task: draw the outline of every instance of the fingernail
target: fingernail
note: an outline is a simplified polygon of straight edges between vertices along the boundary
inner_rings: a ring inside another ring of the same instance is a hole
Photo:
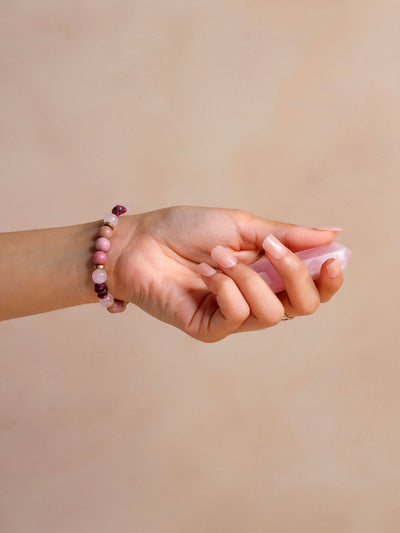
[[[209,265],[205,263],[201,263],[199,266],[199,270],[202,275],[206,277],[210,277],[213,275],[217,272],[214,268]]]
[[[287,253],[288,249],[272,234],[269,234],[265,239],[262,244],[263,248],[273,256],[274,258],[279,259],[283,258]]]
[[[338,276],[341,270],[340,262],[339,262],[337,258],[335,258],[335,260],[331,262],[331,263],[327,265],[327,272],[330,278],[334,278]]]
[[[319,227],[313,227],[312,229],[320,230],[325,231],[325,230],[330,231],[338,232],[343,231],[343,228],[330,226],[321,226]]]
[[[214,261],[224,268],[229,268],[235,266],[237,263],[237,258],[226,248],[220,245],[216,245],[211,252],[211,256]]]

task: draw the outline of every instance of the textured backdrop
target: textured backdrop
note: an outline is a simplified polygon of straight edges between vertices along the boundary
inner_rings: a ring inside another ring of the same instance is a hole
[[[400,121],[400,5],[395,0],[282,0],[278,1],[146,0],[80,0],[73,2],[0,0],[0,189],[2,214],[0,232],[69,225],[98,220],[115,202],[127,203],[135,213],[178,204],[243,208],[260,216],[307,226],[338,225],[345,229],[339,240],[354,251],[340,292],[313,314],[261,331],[233,335],[216,344],[202,344],[131,305],[123,315],[111,315],[92,304],[0,323],[0,528],[3,533],[190,533],[398,533],[400,525],[399,325],[398,321]]]

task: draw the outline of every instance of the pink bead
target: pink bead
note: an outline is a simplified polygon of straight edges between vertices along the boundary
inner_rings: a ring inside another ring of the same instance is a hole
[[[118,218],[116,215],[112,214],[109,214],[104,217],[104,222],[110,222],[115,228],[118,224]]]
[[[105,307],[109,307],[114,303],[114,299],[110,292],[108,293],[106,297],[102,299],[99,299],[100,306],[101,305]]]
[[[100,237],[105,237],[109,239],[111,238],[113,231],[109,226],[102,225],[99,232]]]
[[[106,238],[105,237],[101,237],[96,240],[95,245],[96,250],[99,250],[105,252],[109,251],[111,245],[110,241]],[[111,228],[107,228],[110,229],[111,231]]]
[[[106,263],[107,259],[107,255],[102,251],[96,251],[93,255],[92,259],[94,264],[104,265]]]
[[[92,278],[94,282],[100,284],[100,283],[104,283],[107,279],[107,274],[105,270],[103,269],[95,269],[92,274]]]

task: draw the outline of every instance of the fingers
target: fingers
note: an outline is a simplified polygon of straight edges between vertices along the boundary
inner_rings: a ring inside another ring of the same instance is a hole
[[[286,246],[294,252],[327,244],[331,242],[340,232],[341,228],[327,226],[314,229],[267,219],[252,214],[243,210],[231,210],[231,214],[239,230],[241,241],[240,245],[241,249],[251,249],[255,248],[262,249],[262,244],[267,234],[272,233]]]
[[[221,273],[205,263],[200,264],[199,270],[206,285],[215,296],[219,307],[209,316],[206,324],[202,324],[202,334],[217,341],[234,332],[264,329],[280,322],[285,312],[291,317],[312,314],[319,307],[320,303],[328,301],[343,283],[343,277],[338,260],[329,259],[322,266],[319,279],[314,282],[304,263],[290,250],[281,243],[274,235],[270,234],[263,240],[262,245],[268,258],[281,277],[285,285],[285,291],[276,295],[258,273],[235,257],[231,250],[222,246],[216,246],[211,253],[212,258],[221,270]]]
[[[241,328],[241,331],[247,330],[260,329],[273,326],[281,320],[284,313],[283,307],[271,289],[258,274],[244,263],[237,260],[228,248],[221,246],[217,246],[212,250],[211,257],[217,262],[219,266],[235,283],[238,287],[243,297],[247,302],[250,308],[251,314],[246,321],[246,327]]]
[[[268,258],[281,277],[284,283],[287,297],[288,309],[285,308],[289,316],[306,315],[313,313],[319,307],[320,301],[320,297],[319,292],[307,268],[300,258],[283,245],[272,233],[265,238],[262,244]]]
[[[204,316],[197,332],[198,338],[207,342],[211,342],[222,339],[228,335],[236,331],[241,324],[246,320],[250,313],[250,308],[233,279],[214,269],[205,263],[200,263],[199,270],[208,289],[215,295],[218,306],[212,313]]]
[[[320,276],[317,280],[313,281],[307,269],[302,261],[294,254],[280,243],[273,235],[269,235],[263,243],[264,248],[269,259],[284,281],[285,287],[285,292],[282,292],[277,295],[284,307],[286,312],[289,316],[307,315],[313,313],[318,308],[320,303],[324,303],[330,300],[335,293],[339,290],[343,282],[343,274],[341,270],[340,264],[337,259],[329,259],[321,266]]]
[[[321,267],[320,277],[316,280],[314,282],[319,292],[320,303],[327,303],[339,289],[343,283],[343,274],[341,270],[339,261],[333,259],[329,259]],[[293,307],[289,299],[286,291],[280,293],[277,295],[284,307],[287,314],[293,317],[298,315],[297,309]],[[335,263],[334,268],[329,266]]]
[[[342,271],[340,265],[339,261],[336,259],[329,259],[323,264],[321,268],[320,277],[314,282],[319,290],[321,304],[322,303],[328,302],[332,297],[339,289],[342,285],[344,280]]]
[[[238,261],[228,249],[217,245],[212,252],[212,258],[223,271],[213,274],[214,269],[204,264],[200,264],[200,273],[205,274],[210,273],[212,276],[202,276],[209,289],[216,294],[216,298],[221,310],[222,318],[217,312],[210,322],[210,334],[214,333],[223,324],[225,334],[236,332],[263,329],[278,324],[284,315],[284,309],[281,303],[271,289],[258,274],[244,263]]]

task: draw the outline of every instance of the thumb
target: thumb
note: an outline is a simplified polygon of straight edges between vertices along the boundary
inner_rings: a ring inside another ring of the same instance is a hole
[[[265,238],[271,233],[275,235],[279,240],[293,252],[324,245],[330,243],[341,231],[315,229],[268,219],[257,216],[245,211],[238,212],[233,212],[233,218],[239,230],[240,244],[240,249],[255,250],[253,249],[263,250],[262,244]]]

